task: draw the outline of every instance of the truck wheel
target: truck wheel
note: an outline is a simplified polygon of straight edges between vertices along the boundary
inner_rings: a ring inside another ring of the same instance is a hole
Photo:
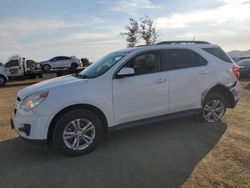
[[[200,115],[200,120],[203,121],[213,123],[213,122],[217,122],[222,118],[226,111],[226,108],[227,104],[226,100],[221,94],[217,93],[210,93],[206,98],[203,105],[202,112]]]
[[[71,66],[71,70],[76,70],[78,66],[78,64],[76,63],[72,63]]]
[[[6,78],[0,75],[0,87],[5,85],[6,81],[7,81]]]
[[[46,64],[42,66],[42,70],[46,72],[47,72],[51,69],[50,65]]]
[[[55,125],[55,128],[53,134],[53,140],[55,147],[65,154],[72,156],[78,156],[86,154],[93,150],[102,137],[103,133],[102,124],[99,117],[94,113],[90,111],[78,109],[74,109],[62,115]]]

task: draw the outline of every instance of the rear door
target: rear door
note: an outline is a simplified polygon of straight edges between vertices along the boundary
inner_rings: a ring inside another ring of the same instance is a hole
[[[167,72],[161,72],[161,56],[160,51],[147,51],[149,52],[144,52],[137,55],[125,64],[124,67],[134,68],[135,72],[134,76],[119,79],[117,78],[113,79],[113,96],[114,114],[115,124],[118,124],[152,117],[160,115],[167,114],[168,95]]]
[[[207,61],[197,53],[187,49],[171,49],[167,50],[164,50],[163,53],[164,60],[163,67],[164,70],[167,70],[168,74],[169,84],[168,89],[169,87],[168,97],[169,95],[169,113],[179,112],[187,110],[200,108],[202,91],[201,84],[201,75],[207,74],[205,67],[207,65]]]

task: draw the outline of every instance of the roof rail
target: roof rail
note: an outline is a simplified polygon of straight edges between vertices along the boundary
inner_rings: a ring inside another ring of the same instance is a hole
[[[164,41],[159,43],[156,45],[167,44],[211,44],[205,41]]]
[[[134,47],[141,47],[148,46],[150,45],[138,45],[136,46]]]

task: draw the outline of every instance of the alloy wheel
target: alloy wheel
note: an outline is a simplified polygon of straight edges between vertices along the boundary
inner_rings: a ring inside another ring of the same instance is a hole
[[[89,120],[81,118],[82,119],[76,119],[70,122],[65,128],[63,132],[63,139],[66,146],[71,149],[76,150],[83,150],[86,148],[94,141],[95,137],[95,126]]]
[[[219,121],[222,117],[225,111],[225,105],[219,100],[218,100],[215,99],[210,101],[206,104],[205,105],[203,109],[203,116],[206,121],[211,122],[215,122]]]

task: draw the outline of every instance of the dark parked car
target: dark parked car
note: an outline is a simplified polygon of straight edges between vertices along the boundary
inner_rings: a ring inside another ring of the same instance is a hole
[[[246,60],[241,60],[237,62],[237,66],[238,64],[240,68],[240,77],[243,78],[250,78],[250,59],[244,59]]]

